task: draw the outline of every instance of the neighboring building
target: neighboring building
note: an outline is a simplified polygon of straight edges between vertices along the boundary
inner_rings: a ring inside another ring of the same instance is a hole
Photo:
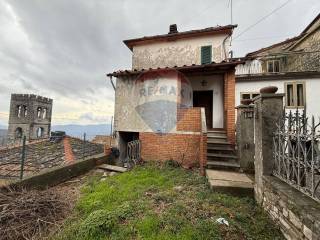
[[[48,98],[35,95],[31,94],[11,94],[10,111],[8,127],[8,141],[13,142],[21,140],[23,136],[26,136],[27,141],[32,140],[46,138],[50,136],[51,121],[52,109],[52,104],[53,100]]]
[[[240,104],[241,99],[248,98],[252,98],[259,94],[259,89],[266,86],[277,86],[280,92],[285,93],[285,104],[288,109],[306,109],[307,115],[311,115],[320,116],[319,100],[320,80],[320,13],[302,32],[299,36],[295,37],[248,54],[245,56],[246,64],[237,66],[236,71],[236,105]]]
[[[127,155],[127,143],[138,138],[141,143],[141,157],[145,160],[175,160],[184,163],[185,160],[191,161],[187,165],[199,165],[205,167],[208,155],[209,165],[218,160],[225,160],[215,153],[216,142],[229,147],[234,145],[235,141],[235,66],[243,62],[228,59],[231,35],[236,25],[220,26],[198,30],[178,32],[176,25],[171,25],[168,34],[125,40],[124,42],[132,52],[132,69],[118,71],[108,74],[112,82],[112,77],[116,77],[115,110],[115,129],[120,150],[120,158],[125,159]],[[208,129],[208,142],[206,134]],[[224,150],[220,148],[220,153]]]

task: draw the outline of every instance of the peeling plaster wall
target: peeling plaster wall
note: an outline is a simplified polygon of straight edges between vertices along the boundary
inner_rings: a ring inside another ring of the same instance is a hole
[[[223,75],[212,75],[210,76],[196,76],[188,77],[194,91],[206,91],[211,90],[213,91],[213,95],[212,126],[214,128],[223,128],[224,122],[224,115],[223,94]],[[204,80],[207,82],[207,86],[202,86],[201,82]]]
[[[184,65],[199,64],[201,63],[201,46],[212,45],[212,61],[217,62],[221,62],[224,58],[223,42],[227,35],[225,34],[220,34],[218,35],[206,36],[194,38],[181,39],[173,41],[159,42],[155,43],[151,43],[133,47],[132,68],[135,69],[146,69],[150,68],[182,66]],[[225,41],[226,51],[227,55],[229,51],[229,38]]]
[[[189,83],[185,84],[181,83],[179,79],[174,77],[149,79],[146,81],[141,81],[132,77],[126,77],[122,78],[118,78],[117,82],[115,98],[115,131],[138,132],[151,132],[172,133],[176,132],[177,118],[177,107],[182,105],[185,107],[192,107],[192,89]],[[181,88],[185,90],[184,97],[179,96]],[[166,88],[165,93],[163,87]]]

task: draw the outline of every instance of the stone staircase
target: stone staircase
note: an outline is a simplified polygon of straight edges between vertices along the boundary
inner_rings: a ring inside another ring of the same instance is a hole
[[[226,132],[225,130],[208,130],[207,133],[207,168],[212,169],[222,169],[226,170],[239,171],[240,167],[235,150],[233,145],[228,142]]]

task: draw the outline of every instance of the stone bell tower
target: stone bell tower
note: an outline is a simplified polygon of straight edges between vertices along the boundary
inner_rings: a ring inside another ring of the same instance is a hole
[[[48,98],[35,95],[31,94],[12,94],[11,97],[10,108],[10,112],[8,126],[8,141],[13,142],[21,140],[23,136],[26,136],[27,141],[32,140],[48,138],[50,135],[51,122],[52,110],[52,106],[53,100]]]

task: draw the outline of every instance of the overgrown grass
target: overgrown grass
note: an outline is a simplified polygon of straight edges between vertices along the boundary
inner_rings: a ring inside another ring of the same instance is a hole
[[[126,173],[110,177],[102,183],[97,179],[90,180],[84,188],[73,217],[68,220],[64,229],[53,239],[66,240],[75,239],[79,240],[126,239],[148,239],[152,240],[177,239],[181,240],[214,239],[255,239],[259,240],[268,239],[272,240],[283,239],[279,231],[252,199],[235,197],[210,191],[205,179],[190,171],[166,166],[144,165]],[[229,221],[229,226],[219,224],[215,220],[222,217]]]

